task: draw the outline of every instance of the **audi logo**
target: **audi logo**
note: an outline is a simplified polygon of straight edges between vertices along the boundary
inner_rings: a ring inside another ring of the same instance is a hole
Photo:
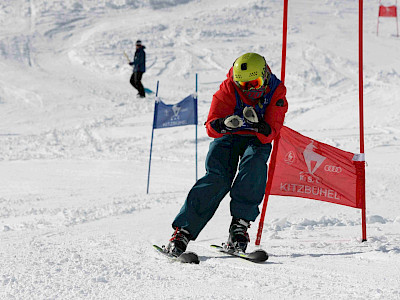
[[[338,166],[329,165],[325,165],[324,170],[328,172],[339,173],[343,172],[342,171],[342,168]]]

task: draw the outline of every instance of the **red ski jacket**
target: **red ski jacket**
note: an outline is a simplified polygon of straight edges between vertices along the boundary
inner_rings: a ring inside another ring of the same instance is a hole
[[[234,132],[219,133],[213,129],[210,123],[215,120],[221,118],[234,114],[234,111],[237,104],[235,89],[243,103],[255,107],[258,103],[250,99],[248,99],[234,82],[232,78],[233,69],[231,68],[227,75],[227,79],[223,81],[218,91],[214,94],[206,123],[205,123],[208,135],[213,138],[219,138],[226,134],[256,135],[263,144],[271,143],[278,134],[284,122],[285,114],[288,109],[288,104],[285,96],[286,94],[286,88],[283,83],[280,82],[272,96],[271,100],[265,111],[264,120],[271,126],[271,133],[267,136],[257,132],[249,130],[242,130]],[[270,92],[270,87],[268,87],[266,93]]]

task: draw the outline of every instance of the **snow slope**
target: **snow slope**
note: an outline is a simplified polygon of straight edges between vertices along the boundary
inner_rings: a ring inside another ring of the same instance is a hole
[[[9,0],[0,2],[0,209],[0,299],[365,299],[400,299],[400,203],[399,199],[400,65],[400,39],[395,37],[395,26],[391,19],[381,19],[380,36],[376,35],[377,1],[364,0],[365,72],[364,80],[367,175],[367,242],[361,243],[361,216],[359,210],[306,199],[270,197],[261,246],[271,254],[267,263],[259,265],[220,255],[209,249],[209,244],[225,242],[230,221],[228,196],[222,203],[215,216],[189,249],[200,254],[201,265],[184,265],[167,261],[150,248],[153,243],[165,244],[172,232],[170,225],[194,182],[194,126],[155,130],[150,193],[146,195],[146,188],[154,96],[139,101],[129,83],[130,69],[122,52],[133,55],[135,41],[140,38],[146,46],[148,69],[143,78],[144,85],[154,91],[160,80],[159,94],[166,103],[176,103],[195,90],[195,73],[199,74],[199,177],[204,173],[204,162],[210,140],[203,127],[213,95],[235,58],[246,52],[258,52],[266,57],[274,73],[280,75],[282,11],[282,1],[250,0],[213,1],[209,0],[122,0],[86,1]],[[358,1],[319,0],[290,1],[286,82],[289,104],[286,125],[310,137],[354,153],[359,152],[358,113]],[[258,221],[249,229],[253,248]]]

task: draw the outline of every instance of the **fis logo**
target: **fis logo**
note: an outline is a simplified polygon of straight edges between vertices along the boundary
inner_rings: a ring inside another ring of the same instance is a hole
[[[293,151],[289,151],[286,155],[285,158],[285,162],[290,165],[293,164],[294,160],[295,162],[296,157],[294,152]]]

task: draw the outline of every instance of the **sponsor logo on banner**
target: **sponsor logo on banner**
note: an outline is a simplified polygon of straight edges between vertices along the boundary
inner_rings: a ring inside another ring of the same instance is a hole
[[[321,187],[322,179],[314,174],[319,170],[322,170],[334,174],[338,174],[342,172],[342,168],[338,166],[328,165],[322,166],[326,159],[326,157],[316,152],[318,148],[316,143],[315,145],[313,140],[304,148],[303,154],[305,165],[307,169],[299,172],[299,183],[285,183],[281,182],[280,186],[280,190],[287,193],[306,194],[313,195],[319,197],[324,197],[330,199],[340,200],[340,194],[332,189]],[[293,164],[296,159],[296,155],[293,151],[290,151],[285,155],[284,162],[289,165]]]
[[[179,106],[175,104],[175,105],[172,106],[172,110],[175,118],[178,118],[179,113],[181,109],[181,107],[179,107]]]
[[[304,158],[309,172],[312,176],[321,165],[326,158],[326,157],[323,156],[313,151],[313,150],[317,148],[313,143],[315,141],[311,141],[311,142],[305,149],[303,153]],[[315,163],[314,167],[311,166],[314,161]]]
[[[170,112],[166,110],[164,113],[166,116],[170,116],[170,117],[171,118],[162,124],[162,125],[166,127],[178,126],[186,124],[187,120],[185,119],[181,119],[181,115],[189,110],[187,109],[189,108],[183,108],[175,104],[171,108],[173,114],[171,117],[170,114]]]
[[[324,168],[325,171],[328,172],[336,173],[340,173],[342,172],[342,168],[338,166],[329,165],[325,165]]]

